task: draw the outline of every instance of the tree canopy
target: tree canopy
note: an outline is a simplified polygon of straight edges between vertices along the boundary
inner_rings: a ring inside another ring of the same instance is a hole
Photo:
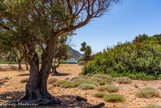
[[[31,100],[36,103],[41,103],[48,104],[52,102],[59,103],[60,101],[56,99],[48,93],[47,88],[47,80],[49,76],[53,61],[54,57],[60,50],[57,46],[59,42],[58,42],[61,37],[65,37],[73,33],[73,31],[88,24],[93,18],[97,18],[101,16],[106,12],[110,10],[111,5],[118,2],[120,0],[0,0],[0,36],[1,40],[4,40],[3,43],[4,46],[11,46],[14,48],[18,49],[20,53],[24,55],[25,59],[30,65],[30,77],[28,82],[26,86],[26,91],[25,96],[20,100]],[[39,61],[38,53],[35,47],[39,47],[42,51],[41,58]],[[40,68],[39,64],[41,60],[41,66]]]

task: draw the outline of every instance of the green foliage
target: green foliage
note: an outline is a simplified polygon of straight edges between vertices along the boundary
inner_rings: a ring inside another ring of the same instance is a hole
[[[110,83],[112,82],[112,77],[106,74],[95,74],[92,76],[103,79],[105,82]]]
[[[83,70],[82,74],[108,74],[114,77],[126,76],[132,79],[152,80],[160,79],[161,73],[161,34],[159,35],[155,35],[151,37],[146,36],[148,35],[142,34],[144,35],[140,35],[137,37],[131,42],[119,43],[113,48],[108,48],[102,52],[96,54],[93,59],[86,64]]]
[[[106,88],[107,91],[110,92],[118,92],[119,90],[119,88],[113,85],[107,85]]]
[[[113,85],[106,85],[104,86],[100,86],[97,88],[97,92],[98,91],[102,92],[107,91],[111,93],[114,92],[118,92],[119,90],[119,88]]]
[[[95,93],[94,96],[99,98],[103,98],[106,94],[105,92],[97,92],[99,93]]]
[[[136,96],[140,98],[146,98],[159,97],[159,92],[155,89],[153,88],[147,87],[143,89],[137,92],[136,91]]]
[[[99,86],[97,89],[97,91],[101,92],[105,92],[107,90],[106,87],[107,86]]]
[[[103,98],[105,101],[110,102],[125,102],[126,99],[125,98],[123,95],[115,94],[106,94],[108,95],[104,95]]]
[[[71,82],[65,82],[62,84],[60,84],[60,87],[65,88],[72,88],[76,86]]]
[[[96,87],[97,86],[93,84],[89,84],[86,83],[82,84],[79,86],[80,89],[85,90],[95,89]]]
[[[116,82],[120,84],[129,84],[133,81],[129,78],[127,77],[120,77],[116,79]]]
[[[61,64],[79,64],[76,62],[61,62]]]
[[[56,83],[53,83],[53,86],[59,86],[68,81],[64,80],[59,80],[61,81],[56,81]]]
[[[73,82],[75,86],[78,86],[84,84],[92,84],[96,86],[98,85],[98,83],[90,80],[91,79],[88,79],[78,78],[73,81]]]

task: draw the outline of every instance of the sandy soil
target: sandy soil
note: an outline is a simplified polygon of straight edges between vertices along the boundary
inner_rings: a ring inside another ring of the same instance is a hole
[[[137,98],[134,96],[135,92],[143,88],[147,87],[151,87],[156,88],[161,94],[161,80],[153,81],[143,81],[135,80],[130,84],[126,85],[122,84],[118,84],[114,83],[112,84],[118,86],[120,90],[119,90],[118,94],[121,94],[125,96],[126,98],[126,102],[122,103],[113,103],[105,102],[106,106],[106,108],[136,108],[143,107],[149,105],[160,105],[161,107],[161,98],[157,98],[147,99]],[[79,88],[65,89],[57,87],[53,87],[50,83],[48,86],[48,88],[49,92],[54,96],[55,96],[61,99],[64,104],[64,106],[62,108],[66,106],[67,107],[68,106],[69,108],[73,107],[74,108],[85,108],[85,107],[98,104],[105,101],[102,99],[96,98],[92,95],[98,91],[94,90],[80,90]],[[18,99],[23,96],[25,89],[25,85],[24,83],[20,83],[21,80],[29,77],[29,73],[30,72],[22,70],[24,71],[0,71],[0,78],[3,77],[10,75],[12,78],[6,82],[0,83],[1,87],[0,88],[0,103],[3,102],[13,101]],[[76,64],[63,64],[58,68],[58,72],[62,74],[59,76],[50,76],[49,79],[51,78],[55,78],[59,80],[66,79],[70,79],[73,77],[78,76],[81,71],[83,67]],[[75,97],[77,96],[80,96],[85,98],[89,101],[85,102],[81,102],[75,101]],[[135,84],[139,85],[138,86],[138,88],[135,88]]]

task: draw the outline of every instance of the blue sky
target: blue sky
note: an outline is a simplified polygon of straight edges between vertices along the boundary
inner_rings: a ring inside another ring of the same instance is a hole
[[[76,31],[77,35],[73,36],[71,43],[74,44],[73,48],[79,51],[79,50],[81,46],[80,44],[85,41],[88,45],[90,45],[94,53],[101,51],[108,46],[113,46],[117,44],[117,42],[121,42],[130,41],[134,39],[137,35],[145,33],[146,34],[150,36],[154,35],[155,34],[161,34],[161,0],[122,0],[122,3],[112,6],[111,10],[105,15],[100,18],[94,19],[87,25],[77,30]]]

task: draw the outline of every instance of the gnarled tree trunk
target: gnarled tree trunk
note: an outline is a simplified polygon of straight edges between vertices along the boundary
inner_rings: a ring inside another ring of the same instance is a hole
[[[51,68],[54,55],[54,49],[50,48],[48,48],[48,50],[44,53],[42,54],[41,61],[41,69],[39,69],[39,59],[37,53],[35,53],[32,59],[32,60],[29,61],[30,69],[30,77],[28,82],[26,86],[26,92],[24,97],[20,99],[23,101],[35,103],[42,105],[56,104],[60,104],[61,103],[60,100],[59,100],[55,98],[51,95],[48,93],[47,88],[47,80],[49,76]]]

